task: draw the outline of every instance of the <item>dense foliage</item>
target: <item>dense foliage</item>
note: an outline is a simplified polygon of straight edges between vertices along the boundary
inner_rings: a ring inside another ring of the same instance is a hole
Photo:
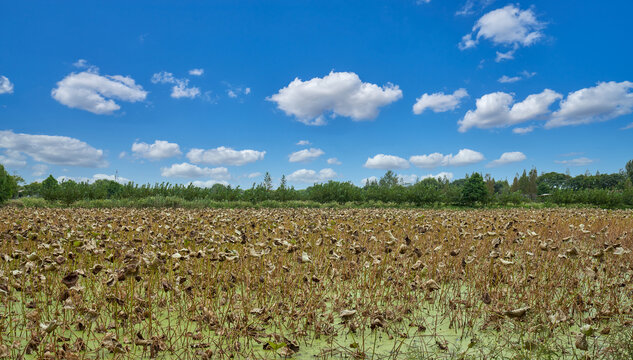
[[[286,178],[282,177],[280,184],[275,190],[270,175],[266,174],[263,182],[246,189],[219,184],[204,188],[188,185],[162,183],[141,185],[132,183],[122,184],[109,180],[99,180],[92,183],[80,183],[70,180],[59,182],[51,175],[41,183],[34,182],[20,187],[20,197],[38,197],[68,205],[80,200],[88,201],[110,199],[137,201],[150,198],[169,198],[187,201],[242,202],[257,204],[273,201],[284,203],[300,201],[309,201],[322,204],[331,203],[345,204],[350,203],[369,205],[377,203],[416,206],[459,206],[518,205],[529,202],[542,202],[562,205],[585,204],[611,208],[633,206],[633,161],[629,161],[621,172],[612,174],[584,174],[573,177],[568,174],[552,172],[538,174],[536,168],[516,175],[511,185],[506,180],[496,180],[489,175],[475,173],[451,182],[446,179],[427,178],[412,184],[405,184],[394,172],[389,171],[380,179],[368,182],[361,188],[349,182],[330,181],[299,190],[287,185]],[[0,177],[0,184],[11,182],[16,185],[0,185],[2,193],[0,201],[17,195],[17,185],[15,178],[5,173],[4,177]]]
[[[21,180],[19,177],[10,175],[4,168],[4,166],[0,164],[0,204],[4,203],[4,202],[13,197],[18,193],[18,181]]]

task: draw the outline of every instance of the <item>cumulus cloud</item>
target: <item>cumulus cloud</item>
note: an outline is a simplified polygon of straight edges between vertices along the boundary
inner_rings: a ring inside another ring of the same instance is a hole
[[[190,69],[188,73],[193,76],[200,76],[204,74],[204,69],[200,68],[196,68],[194,69]]]
[[[381,154],[378,154],[373,157],[368,158],[363,167],[377,169],[404,169],[409,168],[409,163],[407,160],[397,156]]]
[[[461,88],[450,94],[445,94],[441,92],[430,94],[425,93],[421,97],[416,99],[416,102],[413,107],[414,114],[420,114],[427,109],[430,109],[435,112],[444,112],[456,109],[460,105],[461,99],[468,96],[467,90]]]
[[[27,162],[26,163],[26,158],[23,154],[18,151],[12,150],[5,150],[5,155],[0,155],[0,164],[1,164],[7,167],[22,167],[26,166]]]
[[[317,172],[315,170],[303,169],[298,170],[294,172],[287,177],[288,181],[292,182],[303,183],[311,183],[322,182],[330,180],[336,177],[337,175],[335,171],[329,168],[325,168]]]
[[[463,166],[473,164],[484,160],[484,157],[482,153],[468,149],[460,149],[456,155],[450,154],[446,155],[439,153],[434,153],[426,155],[419,155],[411,156],[409,160],[414,166],[421,168],[433,168],[441,166]]]
[[[163,71],[158,73],[153,74],[151,81],[155,84],[159,83],[164,84],[173,84],[172,91],[170,96],[177,99],[182,98],[190,98],[192,99],[200,95],[200,89],[197,87],[188,87],[189,79],[183,79],[175,78],[172,73]]]
[[[506,127],[542,117],[550,112],[549,108],[552,103],[562,98],[562,95],[546,88],[544,91],[538,94],[529,95],[524,101],[516,103],[510,107],[514,100],[512,95],[504,92],[497,92],[484,95],[476,101],[476,109],[468,111],[462,120],[458,121],[460,132],[465,132],[474,127],[482,129],[500,127]]]
[[[169,167],[161,168],[161,176],[166,177],[191,178],[209,177],[218,180],[227,180],[231,178],[227,168],[223,167],[212,168],[204,167],[204,168],[185,162],[178,164],[173,164]]]
[[[103,76],[98,74],[98,69],[94,67],[83,72],[77,73],[73,72],[57,83],[57,87],[51,91],[52,97],[58,102],[71,108],[75,108],[85,110],[97,114],[110,114],[120,109],[120,105],[115,100],[130,102],[132,103],[145,100],[148,93],[143,90],[142,86],[135,83],[135,80],[128,76],[116,75],[107,75]]]
[[[168,158],[178,156],[182,154],[180,150],[179,145],[175,143],[170,143],[167,141],[160,140],[156,140],[153,144],[144,143],[144,142],[137,143],[133,143],[132,148],[132,152],[136,157],[143,158],[151,160],[159,160]]]
[[[329,158],[327,159],[327,163],[331,165],[341,165],[342,163],[335,157],[331,158]]]
[[[350,117],[353,121],[372,120],[379,114],[380,108],[398,100],[402,97],[402,92],[397,85],[389,84],[382,87],[371,83],[362,82],[356,73],[350,72],[332,72],[322,78],[315,78],[305,81],[296,78],[286,87],[280,89],[278,93],[266,99],[276,103],[279,109],[283,110],[288,116],[293,115],[301,122],[308,125],[325,125],[325,115],[330,112],[332,116],[339,116]]]
[[[577,158],[568,160],[557,160],[555,161],[556,163],[570,166],[585,166],[595,162],[594,160],[586,157],[579,157],[581,158]]]
[[[324,154],[323,150],[316,148],[311,148],[309,149],[305,149],[298,151],[294,152],[289,155],[289,162],[308,162],[314,160]]]
[[[301,140],[297,142],[296,145],[303,146],[311,145],[310,141],[306,140]]]
[[[6,76],[0,76],[0,94],[9,94],[13,93],[14,86]]]
[[[93,148],[88,144],[77,139],[63,136],[35,135],[17,133],[7,130],[5,131],[0,131],[0,148],[6,149],[28,155],[36,161],[50,164],[87,167],[103,167],[108,166],[104,156],[103,150]]]
[[[495,167],[504,165],[517,162],[523,161],[527,158],[526,157],[522,152],[504,152],[500,157],[500,158],[493,161],[486,165],[486,167]]]
[[[228,165],[239,166],[254,162],[263,159],[267,151],[259,151],[247,149],[245,150],[236,150],[222,146],[218,147],[219,148],[205,150],[203,149],[192,149],[185,155],[191,162],[216,165]]]
[[[256,178],[262,175],[262,173],[260,172],[256,172],[252,173],[249,173],[247,176],[249,179]]]
[[[474,25],[471,33],[464,35],[459,45],[460,50],[476,47],[482,37],[490,41],[495,45],[509,47],[512,49],[505,52],[497,52],[497,61],[512,59],[516,50],[522,46],[529,46],[537,42],[544,37],[542,30],[545,24],[537,19],[535,14],[532,9],[523,10],[512,4],[502,8],[491,11],[482,16]]]
[[[581,89],[571,93],[560,103],[560,109],[553,113],[551,118],[545,125],[546,128],[550,128],[571,125],[585,124],[609,120],[613,118],[631,113],[633,110],[633,82],[626,81],[618,82],[611,81],[609,82],[599,82],[597,86]]]

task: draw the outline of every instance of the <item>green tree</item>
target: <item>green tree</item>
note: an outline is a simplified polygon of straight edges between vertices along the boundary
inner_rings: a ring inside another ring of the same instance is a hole
[[[265,190],[267,191],[271,191],[273,187],[272,183],[272,179],[269,173],[270,172],[266,172],[264,178],[264,180],[262,184]]]
[[[59,186],[59,199],[63,201],[65,205],[70,205],[82,197],[80,186],[82,184],[78,184],[72,180],[67,180],[62,182]]]
[[[486,203],[488,198],[488,191],[485,183],[483,178],[480,174],[475,172],[468,178],[462,189],[462,193],[461,200],[462,204],[472,206],[479,202],[480,203]]]
[[[391,188],[396,186],[400,183],[398,177],[393,171],[389,170],[383,176],[378,182],[379,186],[387,188]]]
[[[58,181],[51,175],[42,182],[41,191],[41,195],[45,200],[50,201],[56,200],[58,195],[59,185]]]
[[[0,205],[16,195],[18,190],[18,185],[16,177],[12,176],[5,170],[3,165],[0,165]]]
[[[633,160],[629,160],[626,164],[625,168],[628,176],[632,183],[633,181]]]

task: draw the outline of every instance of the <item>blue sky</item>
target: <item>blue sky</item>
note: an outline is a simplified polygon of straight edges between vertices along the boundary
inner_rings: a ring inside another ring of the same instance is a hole
[[[633,67],[629,64],[633,54],[630,26],[631,1],[551,1],[509,2],[489,0],[365,1],[217,1],[3,2],[0,44],[4,56],[0,56],[0,162],[30,182],[50,175],[78,179],[106,178],[115,175],[140,183],[164,181],[208,185],[219,182],[248,187],[268,170],[277,182],[283,173],[298,188],[329,179],[351,181],[358,184],[391,168],[410,182],[417,177],[445,175],[456,179],[474,171],[511,180],[515,173],[535,166],[539,171],[618,172],[633,155]]]

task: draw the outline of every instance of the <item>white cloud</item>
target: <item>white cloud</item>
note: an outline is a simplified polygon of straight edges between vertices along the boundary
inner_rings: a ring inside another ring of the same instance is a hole
[[[16,133],[9,131],[0,131],[0,148],[6,149],[26,154],[34,159],[35,161],[59,165],[79,166],[86,167],[103,167],[107,166],[107,162],[104,157],[103,150],[96,149],[84,142],[77,139],[63,136],[35,135]]]
[[[203,149],[193,149],[188,152],[186,156],[191,162],[218,165],[230,165],[239,166],[254,162],[263,159],[267,151],[259,151],[247,149],[248,150],[236,150],[222,146],[218,147],[219,148],[205,150]]]
[[[237,98],[241,96],[242,95],[246,95],[250,94],[251,90],[250,86],[245,88],[243,87],[237,87],[227,83],[228,89],[226,90],[227,94],[230,98]]]
[[[329,158],[327,159],[327,163],[331,165],[340,165],[342,164],[338,159],[334,157],[335,158]]]
[[[306,140],[301,140],[297,142],[296,145],[303,146],[311,145],[310,141]]]
[[[532,9],[522,10],[511,4],[502,8],[491,11],[482,16],[474,25],[471,33],[465,35],[459,44],[459,48],[462,50],[475,47],[481,38],[489,40],[495,45],[500,45],[512,48],[507,53],[497,52],[497,57],[496,61],[513,58],[514,51],[521,46],[529,46],[537,42],[545,36],[541,31],[545,25],[543,22],[538,21],[535,14]]]
[[[48,170],[48,166],[44,164],[36,164],[32,166],[32,175],[38,177],[39,177],[45,174]]]
[[[626,81],[618,82],[611,81],[609,82],[601,82],[596,85],[598,86],[581,89],[571,93],[560,103],[560,109],[553,113],[551,119],[545,124],[545,128],[549,128],[572,125],[585,124],[609,120],[613,118],[631,113],[633,110],[633,82]]]
[[[304,149],[299,151],[294,152],[289,155],[289,162],[308,162],[313,160],[319,157],[325,153],[322,150],[317,148],[312,148],[308,149]]]
[[[502,76],[502,77],[498,79],[498,82],[503,83],[511,83],[516,82],[522,79],[523,78],[519,76],[509,77],[505,75]]]
[[[488,6],[496,0],[467,0],[464,4],[461,9],[457,11],[455,15],[462,16],[471,15],[483,9]]]
[[[317,172],[313,170],[305,169],[301,169],[294,172],[287,177],[288,181],[292,182],[305,183],[309,183],[322,182],[330,180],[336,177],[337,175],[335,171],[329,168],[325,168]]]
[[[624,130],[633,129],[633,123],[631,123],[622,128],[622,130]]]
[[[196,187],[203,188],[210,188],[214,185],[218,184],[226,186],[230,184],[226,181],[222,180],[215,180],[211,180],[202,181],[198,180],[189,183]]]
[[[534,130],[535,126],[529,126],[527,127],[519,127],[512,129],[512,131],[513,133],[523,135],[531,132]]]
[[[519,75],[511,77],[504,75],[500,78],[499,77],[498,82],[503,83],[513,83],[521,80],[530,78],[536,75],[536,72],[530,72],[523,70]]]
[[[419,4],[426,4],[430,3],[431,0],[416,0],[416,3]]]
[[[513,49],[506,52],[502,52],[496,51],[496,55],[495,62],[500,62],[506,60],[510,60],[514,59],[514,54],[516,51],[517,50]]]
[[[581,158],[577,158],[568,160],[556,160],[555,162],[559,164],[567,165],[572,166],[585,166],[590,164],[594,162],[594,160],[586,157],[579,157]]]
[[[325,125],[325,113],[330,113],[334,116],[350,117],[354,121],[370,120],[375,118],[379,113],[381,107],[385,106],[401,98],[402,92],[397,85],[389,84],[381,87],[374,84],[362,82],[356,73],[350,72],[331,72],[323,78],[317,77],[307,81],[296,78],[286,87],[280,89],[278,93],[267,98],[267,100],[277,103],[278,108],[282,110],[288,115],[293,115],[301,122],[308,125]]]
[[[101,76],[93,69],[79,73],[71,73],[57,83],[57,87],[51,91],[51,96],[58,102],[71,108],[75,108],[85,110],[97,114],[110,114],[120,109],[120,107],[114,100],[133,102],[146,100],[147,92],[130,77],[118,75],[109,76],[111,75]]]
[[[80,59],[72,65],[80,69],[85,69],[89,72],[93,73],[98,74],[99,70],[100,69],[96,66],[92,65],[86,60],[84,59]]]
[[[399,182],[403,184],[408,185],[414,184],[418,181],[419,177],[417,175],[413,174],[406,175],[404,174],[399,174],[398,177]]]
[[[231,178],[227,168],[223,167],[211,168],[206,167],[202,168],[192,164],[184,162],[179,164],[173,164],[169,167],[161,168],[161,176],[166,177],[191,178],[209,177],[218,180],[227,180]]]
[[[444,112],[456,109],[460,105],[461,99],[468,96],[467,90],[461,88],[450,94],[445,94],[441,92],[430,94],[425,93],[421,97],[416,99],[416,102],[413,107],[413,112],[416,114],[420,114],[426,110],[427,108],[432,110],[437,113],[440,112]]]
[[[468,111],[462,120],[458,121],[460,132],[465,132],[471,128],[475,127],[483,129],[498,127],[506,127],[542,117],[550,112],[549,106],[557,100],[561,99],[562,95],[546,88],[544,91],[538,94],[529,95],[523,102],[516,103],[510,108],[514,100],[512,95],[504,92],[497,92],[484,95],[476,101],[476,109]]]
[[[118,158],[121,159],[125,158],[127,155],[128,154],[124,151],[123,151],[119,153]]]
[[[132,152],[136,157],[143,158],[151,160],[159,160],[168,158],[178,156],[182,154],[178,144],[160,140],[155,140],[154,144],[148,144],[143,142],[139,143],[133,143],[132,148]]]
[[[6,76],[0,76],[0,94],[9,94],[13,93],[14,87],[14,86]]]
[[[493,167],[500,166],[512,163],[523,161],[527,158],[526,157],[522,152],[504,152],[500,157],[500,158],[493,161],[486,165],[486,167]]]
[[[468,149],[461,149],[456,155],[450,154],[446,155],[439,153],[434,153],[426,155],[421,155],[411,156],[409,160],[414,166],[421,168],[433,168],[441,166],[461,166],[473,164],[484,160],[484,156],[479,152]]]
[[[190,98],[192,99],[200,95],[200,89],[197,87],[188,87],[189,79],[183,79],[175,78],[172,73],[163,71],[158,73],[153,74],[151,81],[156,84],[156,83],[167,84],[173,84],[172,91],[170,96],[177,99],[182,98]]]
[[[252,173],[249,173],[247,176],[249,179],[256,178],[262,175],[262,173],[260,172],[256,172]]]
[[[5,151],[5,155],[0,155],[0,164],[1,164],[7,167],[22,167],[26,166],[27,162],[26,163],[26,158],[23,154],[18,151],[9,149]]]
[[[204,69],[200,68],[195,68],[197,69],[193,69],[189,70],[189,74],[193,76],[200,76],[204,74]]]
[[[404,169],[409,168],[409,163],[407,160],[397,156],[381,154],[378,154],[373,157],[367,159],[366,164],[365,162],[364,167],[368,168],[379,169]]]

